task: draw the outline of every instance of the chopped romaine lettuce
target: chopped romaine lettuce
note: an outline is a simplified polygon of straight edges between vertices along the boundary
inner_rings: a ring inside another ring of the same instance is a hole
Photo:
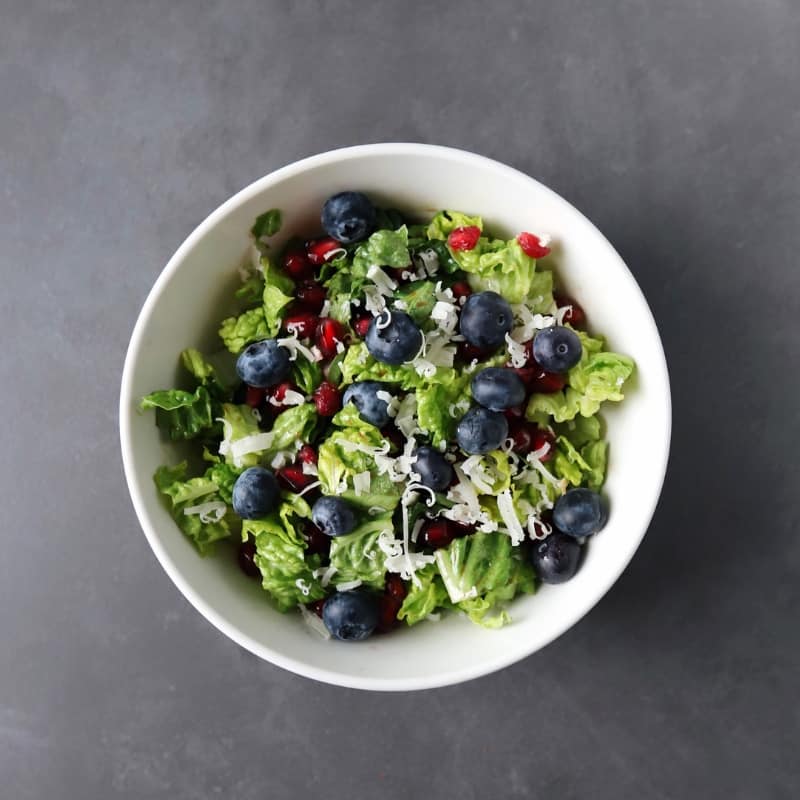
[[[249,343],[270,337],[270,330],[265,315],[263,306],[244,311],[240,316],[226,318],[220,325],[219,334],[226,348],[236,355]]]
[[[437,213],[429,223],[426,231],[429,239],[440,240],[446,240],[448,236],[455,228],[464,227],[477,227],[483,230],[483,222],[481,216],[470,216],[461,212],[450,210],[445,210]]]
[[[386,570],[385,565],[385,555],[378,546],[378,540],[381,534],[387,534],[393,538],[392,514],[384,514],[367,520],[348,534],[333,538],[331,543],[330,564],[337,569],[333,580],[334,584],[359,580],[365,585],[375,588],[383,588]]]
[[[409,265],[411,260],[408,248],[408,231],[405,225],[396,230],[379,230],[374,233],[363,243],[358,247],[353,258],[352,271],[354,275],[366,275],[371,266],[401,268]]]
[[[416,573],[417,582],[412,583],[398,613],[398,619],[403,620],[409,625],[413,625],[424,620],[438,609],[454,607],[435,564],[428,564]]]
[[[395,292],[395,299],[400,301],[404,304],[406,312],[416,324],[422,326],[430,320],[431,312],[436,302],[435,285],[432,281],[414,281],[398,288]]]
[[[282,222],[282,216],[279,209],[271,209],[257,217],[251,231],[251,235],[257,240],[275,235],[280,229]]]
[[[140,402],[140,408],[143,410],[152,408],[156,410],[156,425],[167,433],[172,440],[192,439],[208,431],[214,424],[211,398],[207,389],[203,386],[198,386],[194,393],[178,389],[159,391],[146,395]]]
[[[318,363],[311,361],[299,354],[296,360],[292,362],[290,372],[292,380],[304,394],[311,394],[319,386],[323,378],[322,371]]]

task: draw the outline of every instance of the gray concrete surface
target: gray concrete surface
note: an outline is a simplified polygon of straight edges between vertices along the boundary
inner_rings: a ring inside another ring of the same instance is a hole
[[[0,634],[0,796],[5,800],[144,798],[451,798],[748,799],[798,797],[798,669],[798,320],[800,231],[800,6],[793,0],[646,0],[424,3],[354,2],[130,2],[0,0],[0,368],[4,457],[0,465]],[[646,292],[662,330],[674,380],[674,449],[665,492],[648,537],[624,577],[591,615],[547,650],[499,674],[454,688],[414,695],[381,696],[314,684],[260,662],[225,639],[191,609],[159,568],[138,528],[124,485],[118,449],[116,402],[124,350],[141,302],[168,257],[197,222],[250,179],[305,155],[344,144],[406,139],[455,145],[499,158],[544,180],[587,213],[620,249]]]

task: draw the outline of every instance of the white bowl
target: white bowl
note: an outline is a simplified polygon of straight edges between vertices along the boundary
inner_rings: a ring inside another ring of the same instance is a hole
[[[671,424],[670,391],[664,354],[654,319],[635,280],[609,242],[581,213],[547,187],[508,166],[468,152],[419,144],[377,144],[342,149],[307,158],[267,175],[236,194],[201,223],[172,257],[154,285],[136,323],[125,362],[120,399],[121,446],[127,483],[139,521],[158,560],[187,600],[220,631],[256,655],[293,672],[329,683],[371,690],[410,690],[448,685],[490,673],[530,655],[556,638],[585,615],[612,586],[635,553],[655,510],[667,464]],[[482,215],[490,227],[510,235],[524,229],[550,233],[556,243],[557,271],[564,286],[586,309],[591,330],[605,334],[611,347],[634,357],[638,370],[623,404],[604,407],[610,443],[610,466],[605,490],[612,508],[607,528],[590,542],[582,570],[567,584],[543,587],[537,594],[515,600],[510,608],[514,623],[498,631],[485,630],[456,615],[356,644],[322,640],[295,615],[275,612],[258,586],[244,578],[230,558],[201,558],[173,522],[156,493],[151,476],[159,464],[178,460],[173,446],[161,441],[152,416],[137,413],[138,398],[150,391],[175,385],[178,353],[187,346],[217,350],[216,329],[228,310],[237,268],[248,248],[248,232],[254,218],[269,207],[281,208],[284,220],[281,236],[318,230],[320,207],[330,194],[349,188],[365,191],[377,202],[423,213],[452,208]]]

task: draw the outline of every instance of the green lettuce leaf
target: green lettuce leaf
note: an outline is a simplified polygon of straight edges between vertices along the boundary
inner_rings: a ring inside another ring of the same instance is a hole
[[[353,258],[352,271],[355,275],[366,276],[368,269],[372,266],[400,268],[410,265],[411,259],[408,247],[408,230],[404,225],[396,230],[379,230],[374,233],[363,243],[358,247]]]
[[[627,356],[603,350],[603,341],[589,336],[581,331],[576,331],[581,339],[583,347],[581,359],[568,373],[568,385],[564,390],[551,394],[533,394],[526,410],[527,419],[546,425],[551,420],[560,423],[570,420],[580,414],[585,417],[595,416],[604,401],[620,402],[624,397],[622,389],[634,370],[634,361]]]
[[[584,475],[589,473],[591,469],[579,452],[566,437],[561,436],[557,438],[556,450],[553,462],[553,468],[557,476],[566,479],[574,486],[580,486],[583,481]]]
[[[548,270],[537,269],[532,275],[528,292],[528,296],[525,302],[529,309],[534,313],[548,314],[553,312],[554,308],[554,302],[553,291],[554,285],[552,272]]]
[[[429,614],[434,613],[437,609],[454,607],[435,564],[429,564],[415,573],[420,585],[412,583],[398,613],[398,618],[405,621],[409,625],[414,625],[426,619]]]
[[[498,605],[512,598],[518,591],[531,591],[534,585],[532,569],[515,551],[508,536],[500,533],[477,533],[455,540],[445,549],[440,549],[435,552],[436,563],[451,602],[458,604],[474,621],[487,626],[495,627],[506,623],[509,619]]]
[[[531,293],[534,280],[536,261],[525,254],[516,239],[506,241],[481,237],[474,249],[466,250],[450,251],[462,270],[467,271],[469,284],[476,291],[493,291],[498,293],[511,303],[522,303]]]
[[[455,404],[471,396],[469,389],[472,374],[460,373],[457,369],[439,368],[434,379],[419,384],[416,391],[418,425],[430,437],[433,445],[437,447],[455,440],[455,429],[464,411],[453,408]]]
[[[263,276],[258,272],[249,276],[239,288],[235,291],[235,297],[246,305],[251,305],[261,303],[265,284]]]
[[[269,237],[274,235],[280,230],[282,222],[282,216],[279,209],[270,209],[257,217],[251,230],[251,234],[257,241],[263,237]]]
[[[310,361],[302,355],[298,355],[297,359],[291,363],[290,373],[291,379],[305,395],[312,394],[322,381],[323,377],[321,368],[318,363]]]
[[[393,366],[375,360],[368,352],[366,346],[362,341],[351,345],[347,350],[341,365],[342,383],[347,384],[357,381],[373,380],[400,384],[405,390],[417,387],[422,380],[410,365]]]
[[[319,557],[315,555],[305,558],[305,544],[299,534],[292,528],[287,528],[278,515],[273,514],[268,518],[260,520],[247,520],[242,523],[242,538],[254,537],[256,548],[255,562],[262,574],[262,586],[271,595],[279,610],[286,612],[301,603],[307,603],[325,597],[325,592],[312,571],[319,567]]]
[[[435,240],[446,240],[448,236],[455,228],[475,226],[483,230],[483,222],[481,216],[470,216],[458,211],[449,210],[445,210],[437,213],[432,219],[427,227],[427,238]]]
[[[146,395],[140,402],[140,409],[144,410],[152,408],[156,410],[156,425],[174,441],[194,438],[209,430],[214,424],[214,416],[212,412],[212,402],[208,391],[204,386],[200,386],[192,393],[178,389],[159,391]]]
[[[185,461],[174,467],[160,466],[154,475],[154,481],[159,492],[169,501],[171,513],[175,521],[184,534],[191,539],[201,555],[205,555],[213,550],[213,542],[230,537],[238,528],[238,519],[229,508],[219,521],[204,523],[197,514],[185,514],[183,509],[208,502],[223,500],[217,483],[207,477],[199,477],[187,479],[187,465]]]
[[[555,426],[556,431],[558,435],[566,437],[575,447],[580,448],[589,443],[597,441],[601,438],[601,424],[598,416],[586,417],[579,416]]]
[[[278,415],[272,427],[273,438],[271,446],[266,452],[265,459],[270,461],[279,451],[294,450],[297,442],[305,442],[309,440],[319,418],[314,403],[305,403],[301,405],[290,407]]]
[[[259,307],[247,310],[238,316],[225,319],[221,324],[219,331],[219,335],[227,349],[237,355],[244,347],[252,342],[270,337],[270,330],[263,307]]]
[[[402,301],[405,305],[405,310],[416,324],[422,326],[430,320],[431,312],[436,302],[435,285],[432,281],[414,281],[398,288],[394,293],[395,299]]]
[[[208,468],[205,473],[205,478],[212,481],[217,487],[220,499],[227,504],[231,506],[233,487],[241,471],[228,464],[219,461]]]
[[[258,422],[251,409],[248,405],[238,405],[226,402],[222,407],[223,428],[225,433],[225,437],[220,447],[224,444],[229,445],[241,439],[261,432]],[[241,457],[239,465],[234,464],[233,454],[229,451],[222,453],[226,464],[242,469],[258,465],[260,460],[260,453],[249,453]]]
[[[283,309],[293,301],[293,297],[284,293],[277,286],[266,284],[263,291],[263,311],[269,337],[274,337],[280,329],[283,316]]]
[[[204,386],[208,391],[211,397],[216,400],[223,400],[228,396],[229,391],[222,382],[212,364],[198,351],[192,348],[188,348],[181,352],[181,360],[184,367],[195,379],[199,385]]]
[[[379,589],[383,588],[386,570],[385,565],[385,556],[377,545],[378,539],[382,533],[387,532],[393,536],[392,514],[387,514],[368,519],[347,535],[332,538],[329,563],[337,569],[333,582],[337,584],[360,579],[364,585]]]

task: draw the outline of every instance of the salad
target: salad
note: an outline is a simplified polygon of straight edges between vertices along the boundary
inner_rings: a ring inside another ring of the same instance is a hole
[[[270,246],[283,221],[275,208],[259,216],[252,227],[253,259],[240,269],[242,282],[236,294],[242,312],[220,322],[222,352],[206,356],[191,348],[181,354],[186,380],[184,387],[154,392],[141,399],[142,409],[154,409],[157,426],[174,442],[189,440],[191,457],[174,466],[160,466],[153,478],[178,526],[203,556],[215,550],[234,551],[243,572],[260,583],[279,611],[297,610],[323,636],[352,641],[455,611],[490,629],[510,622],[507,605],[515,596],[568,580],[579,570],[586,542],[604,526],[609,512],[602,494],[608,450],[599,413],[603,402],[619,402],[635,364],[629,357],[607,351],[601,337],[587,333],[583,308],[555,288],[553,272],[539,261],[550,253],[548,238],[525,231],[509,240],[492,236],[479,216],[444,210],[423,224],[376,206],[363,193],[348,190],[327,199],[321,213],[323,236]]]

